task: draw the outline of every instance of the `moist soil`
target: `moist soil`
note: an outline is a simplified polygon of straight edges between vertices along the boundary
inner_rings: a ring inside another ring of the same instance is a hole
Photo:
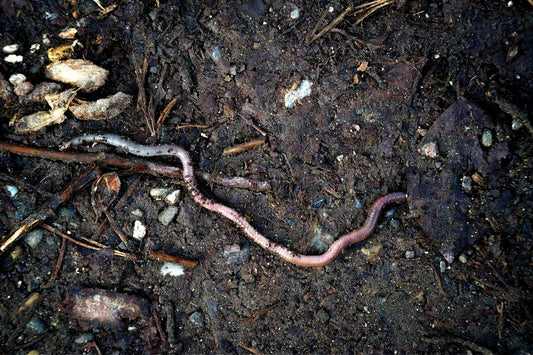
[[[532,94],[533,7],[530,1],[394,1],[370,13],[356,10],[360,2],[246,1],[103,1],[45,1],[0,1],[0,45],[18,44],[22,63],[0,62],[0,73],[6,78],[22,72],[33,85],[46,81],[43,70],[50,62],[49,49],[68,44],[67,57],[87,59],[109,71],[107,83],[95,92],[77,94],[77,100],[93,101],[121,91],[134,97],[134,103],[118,116],[99,121],[75,119],[69,112],[64,122],[20,135],[8,122],[13,118],[48,109],[46,103],[28,103],[8,91],[11,84],[2,83],[1,142],[58,151],[61,144],[76,136],[91,133],[117,133],[144,145],[177,144],[190,152],[195,169],[213,174],[198,186],[204,194],[237,210],[268,238],[301,254],[321,254],[334,239],[361,226],[373,201],[388,192],[406,191],[408,201],[387,206],[370,238],[347,248],[327,267],[307,268],[290,264],[253,243],[233,222],[196,204],[180,179],[103,164],[0,152],[0,233],[7,237],[27,222],[27,217],[53,208],[41,225],[36,225],[0,255],[0,352],[5,353],[300,353],[532,353],[532,130],[528,118]],[[57,208],[50,201],[86,172],[108,174],[96,194],[90,184],[70,194]],[[179,276],[162,274],[163,262],[149,251],[199,262]],[[270,183],[265,192],[220,183],[219,177],[242,177]],[[130,156],[115,147],[86,144],[66,151]],[[90,238],[109,248],[96,251],[60,238],[54,228],[75,239]],[[163,194],[180,189],[170,224],[163,225],[160,214],[169,209]],[[132,239],[135,220],[147,228],[143,240]],[[70,26],[77,29],[74,39],[61,39],[59,33]],[[180,166],[176,159],[150,157],[150,161]],[[110,248],[133,254],[135,259],[113,255]],[[225,150],[258,140],[230,154]],[[287,95],[300,95],[288,108]],[[311,85],[307,96],[301,84]],[[164,188],[162,197],[151,195]]]

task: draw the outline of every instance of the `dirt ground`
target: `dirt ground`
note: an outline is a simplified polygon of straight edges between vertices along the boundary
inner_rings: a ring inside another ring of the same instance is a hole
[[[185,189],[182,179],[143,173],[99,162],[94,164],[18,154],[3,148],[0,154],[0,235],[8,236],[35,214],[53,209],[42,224],[33,227],[0,255],[0,353],[186,353],[296,353],[533,353],[532,294],[533,132],[529,121],[533,86],[533,5],[526,0],[499,1],[397,0],[378,8],[356,8],[364,2],[246,1],[101,1],[41,1],[0,1],[0,46],[18,44],[22,62],[0,61],[0,73],[5,79],[22,72],[33,85],[46,81],[43,70],[50,62],[48,50],[68,43],[70,57],[87,59],[109,71],[107,83],[95,92],[78,94],[77,98],[91,102],[120,91],[132,95],[135,102],[118,116],[101,121],[78,121],[68,112],[66,121],[22,135],[9,125],[12,118],[47,109],[46,103],[30,103],[8,92],[11,84],[2,84],[0,142],[56,151],[67,140],[82,134],[112,132],[144,144],[178,144],[190,152],[195,168],[220,177],[242,177],[270,183],[268,191],[228,186],[214,178],[200,183],[201,192],[239,211],[265,236],[302,254],[320,254],[336,237],[360,227],[372,202],[388,192],[407,192],[407,202],[387,206],[373,234],[365,241],[348,247],[327,267],[309,268],[292,265],[256,245],[232,222],[197,205]],[[71,194],[58,206],[49,202],[83,174],[97,170],[100,174],[116,172],[121,185],[106,217],[95,204],[91,184]],[[199,262],[179,276],[162,275],[163,261],[153,257],[153,252]],[[92,250],[59,237],[56,229],[75,239],[90,238],[116,250],[136,255],[136,260],[115,255],[109,249]],[[99,144],[70,148],[67,153],[103,153],[132,158],[119,149]],[[169,209],[165,194],[180,189],[167,226],[160,215]],[[147,228],[143,240],[132,239],[136,222]],[[59,33],[69,27],[78,29],[73,39],[59,38]],[[225,149],[260,141],[230,155]],[[180,166],[177,160],[151,158],[155,161]],[[289,108],[286,96],[302,94]],[[166,118],[156,121],[175,99]],[[307,96],[301,85],[311,85]],[[129,251],[119,237],[123,232]]]

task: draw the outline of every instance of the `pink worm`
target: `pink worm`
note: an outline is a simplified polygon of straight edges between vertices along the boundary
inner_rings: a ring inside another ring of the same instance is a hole
[[[378,198],[370,208],[366,222],[358,229],[342,236],[330,246],[326,252],[320,255],[304,255],[296,253],[279,244],[273,242],[261,234],[243,217],[233,209],[218,203],[206,197],[198,190],[189,154],[181,147],[174,145],[144,146],[131,141],[123,137],[113,134],[103,134],[101,135],[88,135],[75,138],[61,146],[61,150],[68,148],[73,145],[98,142],[107,144],[124,149],[128,153],[139,156],[149,157],[156,156],[175,156],[180,159],[183,169],[183,177],[187,188],[195,201],[203,207],[207,209],[218,213],[229,219],[242,229],[248,237],[263,248],[294,264],[307,267],[315,267],[327,265],[336,258],[345,247],[365,239],[370,235],[376,226],[379,215],[386,205],[406,200],[407,194],[400,192],[391,193]]]

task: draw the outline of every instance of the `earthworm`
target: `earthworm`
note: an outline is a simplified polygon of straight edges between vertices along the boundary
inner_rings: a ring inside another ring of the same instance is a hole
[[[194,172],[189,155],[183,148],[173,145],[143,146],[128,139],[114,134],[103,134],[99,135],[89,135],[77,137],[62,145],[61,150],[66,149],[74,145],[99,142],[120,148],[131,154],[144,157],[161,156],[176,156],[181,162],[185,184],[193,199],[204,208],[220,214],[234,222],[253,241],[266,250],[278,256],[291,263],[306,267],[315,267],[327,265],[336,258],[345,247],[365,239],[371,234],[375,227],[379,216],[384,207],[389,204],[404,201],[407,197],[406,193],[400,192],[390,193],[378,198],[371,207],[366,220],[361,228],[342,236],[330,246],[326,252],[320,255],[305,255],[296,253],[281,245],[273,242],[258,232],[246,219],[233,209],[218,203],[204,196],[199,190],[194,176]]]

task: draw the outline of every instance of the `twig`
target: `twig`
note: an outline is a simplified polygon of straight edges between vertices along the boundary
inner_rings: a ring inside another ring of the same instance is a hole
[[[52,275],[47,283],[41,286],[42,289],[47,289],[45,288],[51,287],[57,277],[58,274],[63,260],[66,247],[66,239],[62,238],[61,246],[60,250],[56,264],[54,271]]]
[[[349,5],[343,12],[328,25],[323,29],[309,41],[309,44],[313,42],[317,39],[319,38],[329,31],[337,24],[342,21],[347,14],[351,12],[353,8]]]
[[[167,342],[167,339],[165,334],[161,326],[161,322],[156,310],[153,306],[151,309],[152,311],[152,315],[157,329],[161,339],[163,342]]]
[[[431,264],[430,265],[435,275],[439,289],[442,295],[446,297],[450,297],[449,296],[446,292],[443,287],[442,280],[436,268]]]
[[[264,139],[257,139],[252,141],[237,145],[238,146],[229,147],[224,149],[222,155],[225,156],[238,153],[243,151],[248,150],[265,143]]]
[[[355,7],[349,6],[338,16],[329,24],[321,30],[318,34],[314,35],[316,33],[317,29],[319,25],[324,19],[327,14],[328,9],[325,12],[315,26],[315,27],[309,36],[315,35],[309,41],[307,36],[306,38],[306,43],[309,44],[321,37],[325,34],[330,31],[339,23],[350,13],[351,13],[353,10],[354,14],[364,13],[359,18],[353,25],[357,25],[377,10],[394,2],[396,0],[374,0]]]
[[[156,123],[158,126],[164,123],[168,115],[176,103],[178,98],[176,97],[165,107],[158,119]]]
[[[155,260],[167,262],[178,263],[186,267],[191,268],[195,267],[198,263],[197,261],[190,260],[170,255],[155,251],[149,251],[148,253],[148,257],[153,260]]]
[[[25,219],[20,227],[19,227],[8,236],[3,236],[0,248],[0,255],[23,234],[33,229],[37,225],[54,214],[54,210],[74,193],[96,178],[98,173],[97,169],[91,169],[83,174],[73,183],[67,186],[67,188],[61,193],[56,195],[45,204],[41,210],[31,215]]]
[[[102,244],[92,240],[85,239],[89,244],[80,241],[75,239],[60,231],[44,223],[40,226],[59,236],[85,248],[94,250],[111,249],[113,253],[113,255],[123,257],[129,259],[136,260],[137,258],[135,255],[112,249]]]

